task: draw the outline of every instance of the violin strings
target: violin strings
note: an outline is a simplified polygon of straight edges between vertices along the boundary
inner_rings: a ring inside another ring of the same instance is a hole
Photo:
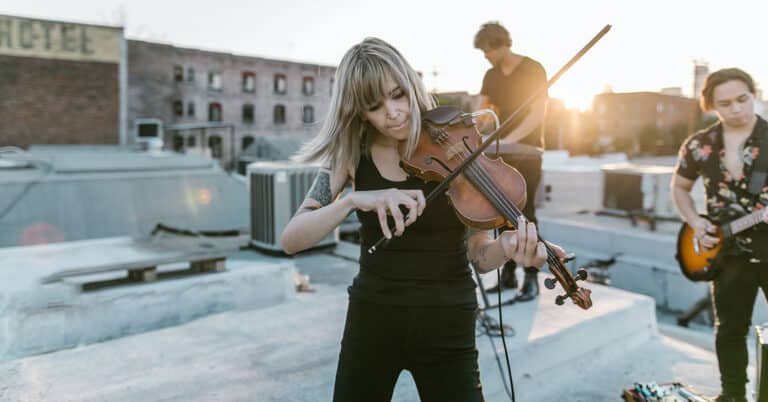
[[[502,213],[506,212],[506,214],[516,221],[519,216],[523,215],[519,208],[506,197],[497,186],[493,185],[493,181],[484,169],[473,161],[467,168],[469,174],[467,176],[473,184],[480,186],[483,190],[495,207],[502,209]],[[554,264],[560,269],[565,269],[561,264],[560,260],[548,244],[544,242],[550,264]],[[462,161],[466,160],[465,150],[455,155]],[[445,143],[437,144],[444,149],[449,149]]]

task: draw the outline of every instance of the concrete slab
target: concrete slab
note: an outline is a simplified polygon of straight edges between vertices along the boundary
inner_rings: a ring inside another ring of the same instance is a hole
[[[292,299],[295,295],[293,274],[294,266],[290,261],[252,258],[248,252],[232,255],[228,261],[227,270],[223,272],[193,274],[162,277],[167,268],[160,266],[161,276],[155,282],[132,283],[116,281],[116,285],[85,292],[81,291],[84,280],[89,282],[97,280],[105,281],[104,273],[83,277],[68,278],[59,282],[46,284],[41,281],[52,271],[33,265],[31,270],[5,269],[1,277],[14,279],[0,282],[0,361],[65,349],[181,324],[200,317],[224,311],[252,309],[275,305]],[[63,248],[64,244],[56,244],[53,248]]]
[[[315,283],[316,293],[299,294],[294,301],[259,310],[226,312],[202,318],[182,325],[49,354],[0,363],[0,400],[47,399],[89,401],[321,401],[330,400],[347,300],[346,286]],[[572,381],[598,356],[622,356],[649,342],[658,342],[652,299],[601,286],[593,286],[595,308],[585,312],[570,305],[559,307],[553,304],[555,292],[546,290],[537,301],[504,307],[504,320],[515,328],[517,335],[507,339],[519,401],[551,401],[556,399],[540,399],[543,390],[574,385]],[[494,339],[495,347],[481,337],[478,344],[484,389],[488,401],[506,401],[493,351],[503,348],[499,338]],[[419,400],[408,373],[403,373],[397,384],[393,400],[402,402]],[[601,395],[616,396],[621,389],[605,389]],[[631,385],[632,377],[625,379]]]

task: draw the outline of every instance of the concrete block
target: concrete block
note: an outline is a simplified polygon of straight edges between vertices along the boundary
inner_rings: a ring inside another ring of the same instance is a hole
[[[673,311],[677,311],[681,312],[686,310],[703,297],[709,296],[709,282],[693,282],[678,273],[667,272],[664,276],[665,277],[667,293],[666,297],[667,303],[665,307]]]
[[[27,290],[2,294],[3,308],[0,323],[5,330],[0,332],[0,361],[36,354],[45,353],[177,325],[205,316],[226,311],[257,309],[285,302],[296,298],[293,286],[293,265],[284,260],[268,261],[251,261],[234,258],[230,262],[230,270],[214,275],[195,275],[127,286],[111,287],[85,293],[74,291],[80,287],[64,283],[34,286]]]
[[[611,285],[615,287],[648,296],[653,298],[658,306],[667,307],[667,293],[665,275],[653,266],[641,265],[621,257],[620,256],[610,270],[611,274]]]

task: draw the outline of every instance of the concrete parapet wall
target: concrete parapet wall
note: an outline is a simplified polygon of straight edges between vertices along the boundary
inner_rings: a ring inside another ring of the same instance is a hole
[[[0,293],[0,361],[65,349],[176,325],[204,316],[226,311],[255,309],[274,305],[295,298],[293,283],[293,265],[287,261],[274,262],[239,260],[228,260],[227,272],[196,275],[85,292],[79,291],[79,284],[69,281],[46,285],[33,285],[27,288]]]
[[[641,230],[616,229],[567,219],[544,217],[539,219],[542,232],[546,239],[565,247],[567,251],[576,253],[577,257],[569,266],[573,271],[594,259],[606,259],[617,254],[616,261],[609,269],[612,286],[652,297],[658,306],[671,311],[682,312],[691,307],[695,302],[708,295],[709,289],[709,282],[692,282],[683,276],[675,258],[676,236],[665,233],[650,232]],[[768,321],[768,305],[763,297],[758,297],[753,316],[753,323],[760,323]]]

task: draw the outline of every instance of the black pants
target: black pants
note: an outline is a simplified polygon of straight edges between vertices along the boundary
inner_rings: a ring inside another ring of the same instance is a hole
[[[475,330],[476,306],[425,307],[379,305],[351,300],[348,309],[334,391],[333,402],[377,402],[390,401],[398,376],[403,369],[409,370],[413,376],[422,402],[483,402],[483,398],[477,360],[478,354],[475,344]]]
[[[526,180],[527,201],[525,206],[522,211],[525,217],[531,222],[538,224],[536,215],[535,200],[542,173],[542,159],[529,157],[521,159],[504,158],[504,161],[518,170]],[[506,282],[512,281],[514,274],[514,270],[517,265],[515,261],[510,260],[504,264],[502,275],[502,280]],[[535,267],[525,267],[526,273],[531,273],[536,274],[539,270]],[[504,232],[504,229],[499,230]]]
[[[712,298],[715,309],[716,323],[716,351],[721,377],[722,390],[733,396],[744,396],[747,377],[748,354],[746,340],[751,322],[752,313],[758,288],[762,288],[764,295],[768,294],[768,262],[756,263],[750,263],[748,257],[740,256],[729,256],[724,259],[718,274],[712,284]]]

